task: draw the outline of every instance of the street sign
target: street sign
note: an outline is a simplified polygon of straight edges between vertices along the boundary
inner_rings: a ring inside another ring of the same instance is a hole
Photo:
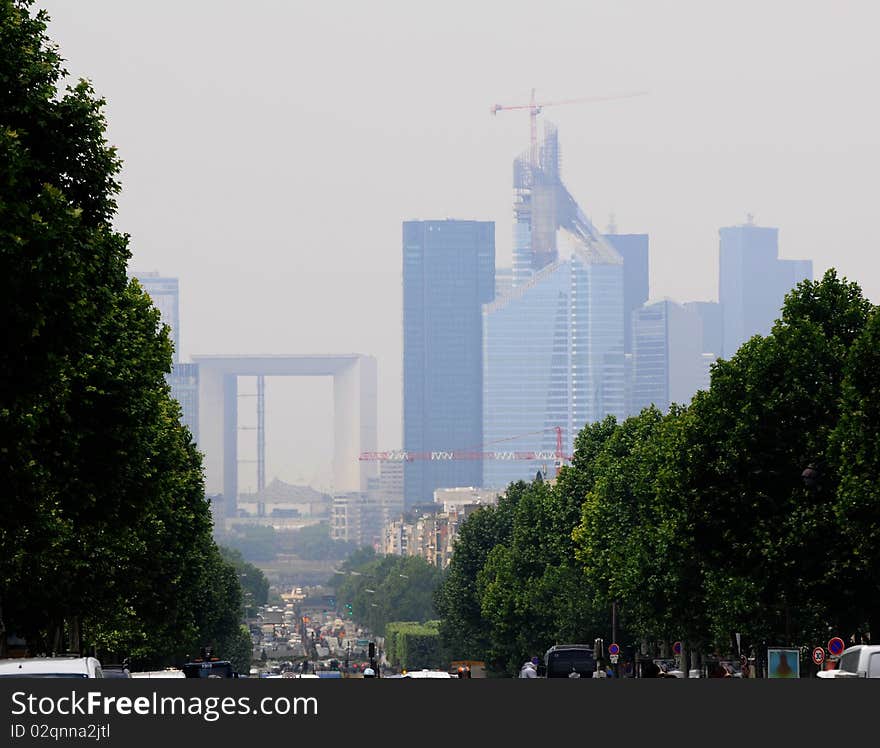
[[[834,637],[828,641],[828,651],[833,655],[838,656],[842,653],[845,648],[845,643],[840,637]]]
[[[677,656],[682,654],[682,644],[680,641],[676,641],[673,645],[673,654]]]
[[[611,656],[614,657],[618,656],[620,652],[620,646],[616,643],[611,643],[608,648],[608,651]]]
[[[618,654],[611,654],[610,656],[610,660],[612,664],[617,664],[619,656]]]
[[[815,664],[820,665],[824,662],[825,658],[825,653],[824,649],[820,647],[816,647],[812,653],[812,658]]]

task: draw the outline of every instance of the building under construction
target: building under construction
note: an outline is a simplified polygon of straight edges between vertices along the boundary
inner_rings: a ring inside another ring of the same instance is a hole
[[[561,180],[558,130],[547,122],[540,144],[534,136],[530,149],[514,160],[514,211],[513,289],[483,307],[483,435],[486,446],[503,441],[516,434],[525,435],[509,446],[517,450],[549,451],[554,449],[555,429],[561,426],[565,453],[572,454],[575,434],[587,424],[611,415],[621,419],[626,415],[624,356],[624,259],[591,222]],[[531,480],[538,471],[548,472],[546,461],[485,461],[483,486],[502,487],[514,480]]]

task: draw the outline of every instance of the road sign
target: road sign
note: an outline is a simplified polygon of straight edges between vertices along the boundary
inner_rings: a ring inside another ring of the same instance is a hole
[[[682,644],[680,641],[676,641],[673,645],[673,654],[677,656],[682,654]]]
[[[608,648],[608,651],[611,656],[615,656],[619,655],[620,651],[620,646],[616,643],[611,643]]]
[[[812,658],[815,664],[820,665],[824,662],[825,658],[825,653],[824,649],[820,647],[816,647],[812,653]]]
[[[834,637],[828,641],[828,649],[831,654],[837,656],[841,654],[845,648],[845,643],[840,637]]]
[[[618,654],[611,654],[610,656],[610,660],[612,664],[617,664],[619,656]]]

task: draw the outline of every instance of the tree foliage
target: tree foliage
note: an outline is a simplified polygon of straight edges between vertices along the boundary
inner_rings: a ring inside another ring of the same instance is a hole
[[[104,103],[85,80],[59,90],[66,73],[57,49],[47,37],[45,12],[31,13],[31,0],[0,0],[0,243],[0,288],[7,345],[0,352],[0,472],[4,485],[3,521],[0,525],[0,651],[6,643],[5,631],[25,637],[32,652],[93,649],[157,661],[207,635],[219,639],[238,626],[240,590],[210,539],[210,512],[204,496],[201,461],[165,381],[173,357],[167,329],[138,282],[127,280],[128,237],[113,230],[120,160],[105,138]]]

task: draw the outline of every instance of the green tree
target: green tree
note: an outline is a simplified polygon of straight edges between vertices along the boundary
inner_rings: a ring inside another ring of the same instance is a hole
[[[730,361],[718,361],[713,370],[710,390],[695,398],[690,408],[687,476],[681,495],[703,574],[705,598],[713,636],[719,647],[729,646],[735,630],[756,642],[794,643],[808,641],[827,632],[827,615],[834,602],[833,580],[840,555],[836,540],[826,529],[837,481],[835,465],[828,458],[828,440],[840,416],[841,383],[848,351],[863,330],[871,307],[856,284],[845,282],[830,269],[820,282],[803,282],[787,296],[780,319],[766,338],[755,337],[743,345]],[[821,467],[824,490],[815,492],[806,488],[801,475],[809,465]]]
[[[491,643],[483,616],[477,578],[493,548],[509,541],[513,529],[514,509],[527,488],[526,482],[512,483],[495,506],[486,506],[475,511],[460,525],[454,545],[454,551],[444,580],[435,594],[434,604],[441,621],[439,628],[444,648],[450,659],[485,659]]]
[[[25,636],[33,652],[91,647],[155,659],[168,655],[175,643],[238,628],[238,610],[229,581],[212,565],[217,552],[210,538],[210,513],[204,495],[201,461],[164,379],[171,366],[171,344],[158,312],[137,283],[127,281],[128,237],[113,230],[120,161],[106,141],[103,104],[86,81],[58,90],[66,74],[57,49],[46,36],[46,13],[31,14],[31,0],[0,0],[0,241],[0,287],[7,344],[0,353],[0,472],[4,485],[4,516],[0,528],[0,649],[5,645],[4,628]],[[226,607],[206,616],[204,594],[218,594]]]
[[[841,418],[832,436],[831,450],[833,463],[838,466],[840,482],[834,506],[834,538],[840,549],[849,553],[841,559],[839,571],[844,574],[845,584],[836,578],[838,592],[831,624],[841,632],[869,635],[872,642],[880,642],[880,311],[875,308],[863,330],[850,349],[844,371]],[[820,474],[817,488],[821,490],[823,480]]]

